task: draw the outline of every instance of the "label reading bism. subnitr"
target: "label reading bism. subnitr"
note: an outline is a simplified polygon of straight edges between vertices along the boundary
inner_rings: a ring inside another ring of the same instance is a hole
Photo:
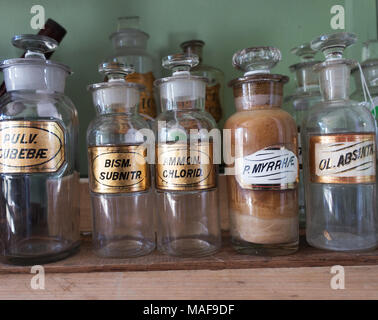
[[[375,183],[376,160],[375,155],[376,150],[375,143],[375,133],[362,133],[360,134],[339,134],[316,136],[310,136],[310,149],[309,162],[311,178],[311,182],[322,183]]]
[[[0,173],[50,173],[58,171],[65,162],[65,137],[63,128],[58,122],[52,121],[13,121],[0,121]]]
[[[156,188],[163,190],[181,191],[202,190],[216,187],[216,170],[213,161],[213,147],[212,143],[198,143],[192,145],[186,144],[158,144],[156,151],[157,156],[156,177]]]
[[[282,146],[271,146],[258,151],[252,154],[236,159],[236,178],[241,187],[245,189],[258,190],[277,190],[294,189],[298,181],[298,159],[295,153],[288,149]]]
[[[146,148],[139,145],[126,145],[122,146],[97,146],[89,147],[88,151],[89,155],[90,185],[91,192],[102,193],[122,193],[146,191],[150,186],[150,176],[148,164],[146,160],[147,151]]]

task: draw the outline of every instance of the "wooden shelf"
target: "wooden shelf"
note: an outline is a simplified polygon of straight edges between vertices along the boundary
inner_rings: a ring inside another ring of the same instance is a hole
[[[303,236],[301,238],[299,251],[292,255],[276,257],[269,257],[242,255],[234,251],[231,245],[229,236],[225,233],[223,240],[223,245],[221,251],[212,256],[200,258],[180,258],[167,256],[156,251],[149,255],[137,258],[123,259],[107,259],[101,258],[95,255],[92,250],[91,241],[89,237],[83,238],[81,249],[77,254],[64,260],[44,265],[46,273],[78,273],[101,272],[108,272],[157,271],[182,270],[211,270],[234,269],[279,268],[325,267],[337,265],[348,266],[355,266],[378,265],[378,250],[361,253],[350,253],[332,252],[316,249],[308,246]],[[15,266],[0,264],[0,273],[30,273],[30,267]]]

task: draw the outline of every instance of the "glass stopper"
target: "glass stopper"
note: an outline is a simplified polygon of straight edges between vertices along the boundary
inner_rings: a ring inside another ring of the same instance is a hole
[[[99,65],[98,71],[102,74],[107,77],[108,81],[123,80],[125,80],[125,77],[130,74],[135,72],[135,70],[133,66],[124,64],[116,61],[113,61],[109,62],[105,62]]]
[[[362,60],[363,62],[369,60],[378,59],[378,40],[369,40],[363,44],[362,53]]]
[[[357,41],[357,36],[353,33],[339,32],[341,33],[336,33],[325,35],[320,36],[314,39],[311,43],[311,49],[318,51],[322,51],[328,61],[329,60],[342,59],[345,48],[353,44]]]
[[[125,17],[120,17],[118,18],[118,22],[117,31],[120,31],[126,29],[139,29],[140,27],[140,17],[138,16],[127,16]]]
[[[291,53],[296,55],[299,57],[300,57],[301,62],[306,62],[313,61],[317,51],[313,50],[311,47],[310,43],[306,43],[291,49]]]
[[[58,46],[58,42],[50,37],[39,35],[24,34],[22,35],[17,35],[12,38],[12,45],[25,51],[25,58],[38,58],[45,59],[44,54],[50,52],[54,51]]]
[[[162,66],[168,70],[172,70],[174,76],[177,73],[186,72],[184,73],[189,73],[190,69],[199,64],[199,58],[197,55],[191,54],[186,54],[180,53],[178,54],[170,55],[163,58],[162,61]]]
[[[270,73],[270,71],[281,59],[281,53],[279,49],[272,47],[254,47],[250,48],[247,48],[237,52],[233,55],[232,62],[233,66],[237,69],[243,71],[245,76],[258,73]]]

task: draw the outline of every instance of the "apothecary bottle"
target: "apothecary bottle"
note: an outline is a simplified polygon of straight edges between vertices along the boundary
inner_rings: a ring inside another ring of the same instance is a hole
[[[303,180],[302,150],[300,137],[301,127],[303,120],[307,115],[309,109],[315,104],[321,101],[321,97],[318,78],[317,74],[313,70],[314,65],[320,62],[314,59],[316,51],[312,50],[309,42],[292,49],[291,52],[299,57],[301,61],[300,62],[290,66],[290,71],[295,73],[297,83],[294,93],[284,98],[284,109],[290,112],[296,121],[298,132],[298,156],[300,172],[300,176],[298,189],[299,201],[299,219],[301,227],[305,227],[305,196]]]
[[[45,59],[44,53],[55,50],[58,45],[56,41],[45,36],[35,35],[19,35],[12,38],[13,45],[26,51],[25,58],[10,59],[1,62],[0,67],[3,71],[7,92],[1,100],[0,113],[0,138],[1,144],[0,163],[0,257],[3,262],[19,264],[40,264],[64,258],[74,253],[80,245],[79,222],[79,197],[78,138],[78,117],[76,109],[70,99],[64,94],[65,80],[71,70],[65,65]]]
[[[139,29],[139,16],[118,17],[118,25],[117,32],[112,33],[110,37],[114,49],[114,53],[109,59],[109,61],[114,61],[133,66],[135,70],[134,73],[127,75],[127,81],[141,84],[145,86],[144,90],[140,92],[139,113],[149,121],[152,121],[157,115],[157,110],[155,98],[155,93],[153,84],[155,79],[153,57],[147,50],[147,42],[149,38],[148,34]]]
[[[100,64],[99,72],[107,77],[109,81],[90,85],[88,88],[92,93],[97,116],[90,124],[87,131],[89,171],[89,182],[93,223],[93,242],[94,252],[101,257],[122,258],[146,255],[155,249],[155,232],[153,220],[153,210],[154,206],[149,165],[147,161],[147,153],[148,147],[144,144],[145,138],[144,130],[149,128],[148,124],[145,119],[138,114],[139,92],[144,89],[142,85],[126,81],[125,77],[134,72],[133,68],[120,63],[111,62]]]
[[[349,89],[350,69],[355,65],[355,61],[342,58],[343,50],[356,41],[356,35],[349,33],[335,33],[321,36],[311,41],[312,48],[323,52],[326,58],[324,62],[316,65],[314,70],[318,72],[323,101],[309,110],[308,116],[303,125],[302,139],[303,147],[306,197],[306,236],[308,244],[319,248],[340,251],[357,251],[371,249],[377,246],[376,229],[377,214],[375,205],[376,187],[375,177],[376,163],[375,122],[371,113],[368,109],[354,101],[349,100]]]
[[[283,85],[289,81],[287,76],[270,73],[270,69],[276,65],[281,58],[281,54],[278,49],[271,47],[253,47],[239,51],[233,55],[233,66],[244,72],[244,76],[233,80],[229,84],[233,89],[237,112],[226,121],[224,129],[231,132],[231,145],[225,145],[227,171],[226,169],[232,241],[234,248],[241,253],[261,255],[285,255],[295,252],[298,247],[298,196],[297,192],[298,176],[298,142],[297,127],[294,119],[285,111],[281,108],[283,96]],[[227,159],[236,159],[230,163]]]
[[[180,45],[184,53],[189,55],[194,54],[199,57],[199,64],[191,69],[191,74],[199,76],[206,77],[208,80],[206,88],[205,110],[211,114],[217,123],[221,121],[223,117],[223,112],[224,84],[224,74],[220,69],[207,65],[203,63],[202,54],[203,49],[205,42],[201,40],[190,40],[184,42]]]
[[[360,70],[358,66],[354,67],[352,70],[352,75],[354,79],[355,87],[355,91],[351,95],[351,99],[358,102],[362,104],[372,112],[374,117],[376,121],[376,125],[378,125],[378,40],[370,40],[365,42],[362,49],[362,60],[361,67],[372,101],[370,99],[366,92],[364,95],[364,91],[362,85]],[[378,188],[376,188],[377,193],[376,198],[377,205],[376,206],[378,211]],[[376,127],[376,143],[378,140],[378,131]],[[378,165],[378,154],[376,151],[377,163]],[[378,177],[376,174],[376,180]]]
[[[206,78],[191,75],[189,70],[198,63],[198,57],[194,55],[177,54],[163,58],[163,67],[173,70],[173,76],[157,80],[154,84],[160,88],[162,112],[155,121],[156,138],[156,185],[157,204],[159,215],[158,238],[158,249],[166,254],[178,256],[202,256],[214,253],[220,248],[221,242],[217,179],[217,163],[220,157],[214,157],[214,150],[219,151],[219,138],[216,142],[212,135],[219,133],[214,120],[210,114],[204,111]]]

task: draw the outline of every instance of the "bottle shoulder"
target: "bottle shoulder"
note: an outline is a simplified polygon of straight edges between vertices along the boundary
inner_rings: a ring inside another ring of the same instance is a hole
[[[370,132],[375,131],[376,124],[374,118],[369,109],[355,101],[351,100],[343,100],[345,101],[323,102],[319,103],[309,110],[307,117],[305,118],[303,127],[306,131],[323,133],[342,132]]]

